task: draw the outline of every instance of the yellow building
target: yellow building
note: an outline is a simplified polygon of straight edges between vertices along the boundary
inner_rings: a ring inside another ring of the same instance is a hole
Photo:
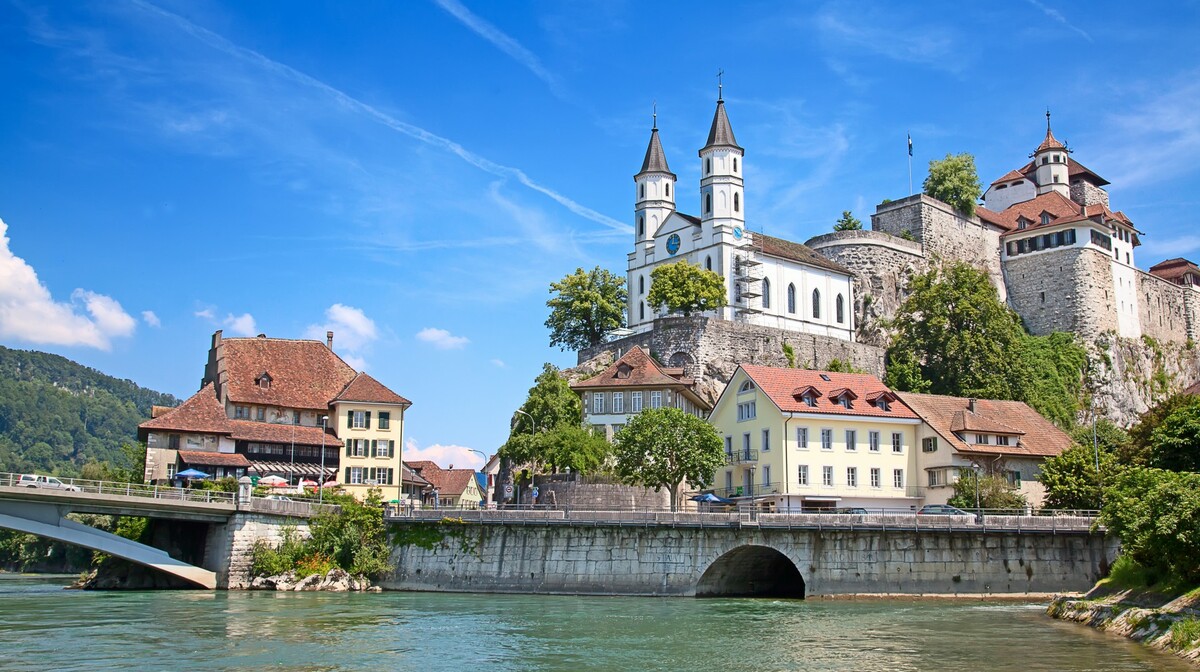
[[[786,511],[856,507],[910,511],[920,504],[920,491],[913,479],[918,465],[914,447],[921,419],[879,380],[871,375],[778,368],[744,364],[738,367],[708,418],[724,441],[727,464],[716,472],[712,490],[718,495]]]
[[[401,499],[401,450],[404,422],[404,412],[411,403],[387,388],[367,374],[360,372],[331,404],[344,450],[341,460],[341,483],[347,491],[362,499],[370,488],[379,488],[385,502]]]

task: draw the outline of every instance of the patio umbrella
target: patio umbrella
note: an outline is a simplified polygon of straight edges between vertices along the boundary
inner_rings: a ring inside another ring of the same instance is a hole
[[[339,487],[341,485],[335,480],[330,480],[321,485],[320,487],[323,488]]]
[[[298,486],[303,488],[308,487],[317,487],[318,483],[312,480],[308,479],[303,479],[299,481]]]
[[[193,468],[190,468],[183,471],[175,473],[177,477],[199,479],[209,478],[211,475]]]
[[[696,495],[690,498],[693,501],[705,503],[711,503],[730,504],[735,503],[731,500],[727,499],[718,496],[713,493],[702,493],[704,494]]]
[[[258,484],[273,487],[279,487],[288,485],[287,480],[275,475],[271,475],[260,479]]]

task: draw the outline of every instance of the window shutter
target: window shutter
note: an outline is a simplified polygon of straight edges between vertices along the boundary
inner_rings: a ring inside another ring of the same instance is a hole
[[[347,413],[347,428],[353,428],[355,410],[349,410]]]
[[[372,457],[379,457],[378,448],[378,440],[371,440],[371,453],[370,453]]]
[[[375,480],[376,476],[376,468],[372,467],[368,469],[367,478],[369,480]]]
[[[370,429],[371,425],[371,411],[366,411],[365,414],[365,428]]]
[[[353,439],[346,439],[346,456],[348,457],[352,456],[353,452]]]
[[[350,482],[350,478],[351,468],[346,466],[345,471],[345,478],[343,482],[343,484],[349,484]]]

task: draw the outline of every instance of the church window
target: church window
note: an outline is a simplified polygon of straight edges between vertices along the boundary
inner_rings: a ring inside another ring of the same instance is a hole
[[[711,172],[711,158],[707,158],[705,162],[705,173],[707,174]]]
[[[770,308],[770,283],[768,279],[764,278],[762,281],[762,290],[763,294],[762,299],[762,306],[765,310]]]
[[[735,213],[740,211],[740,195],[737,191],[733,195],[733,203],[734,209]]]
[[[738,169],[738,159],[737,157],[733,157],[733,172],[737,173]]]
[[[711,256],[707,256],[706,259],[706,270],[711,271],[712,271],[712,261]]]
[[[711,213],[712,209],[712,197],[711,193],[707,193],[705,197],[705,213]]]
[[[644,302],[639,302],[639,319],[644,320],[645,318],[645,306]]]
[[[820,307],[820,293],[818,289],[814,289],[812,296],[812,315],[814,319],[820,319],[821,314]]]
[[[639,235],[641,236],[645,235],[645,224],[644,217],[639,217],[638,220]]]
[[[842,294],[838,294],[836,298],[836,320],[839,324],[844,322],[844,299]]]
[[[794,284],[789,284],[787,291],[787,312],[794,314],[796,311],[796,292]]]
[[[643,295],[645,291],[644,284],[644,276],[639,276],[638,281],[639,291],[639,295]]]
[[[670,191],[671,185],[669,182],[665,183],[665,196],[670,197]]]
[[[640,188],[640,197],[644,199],[646,194],[645,183],[641,183]]]

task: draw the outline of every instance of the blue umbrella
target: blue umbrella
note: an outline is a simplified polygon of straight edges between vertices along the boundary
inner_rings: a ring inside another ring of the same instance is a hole
[[[176,477],[189,478],[194,478],[201,479],[210,477],[210,474],[209,474],[192,468],[176,473]]]
[[[705,493],[691,497],[690,500],[705,503],[733,504],[734,502],[731,500],[720,497],[711,492],[709,493]]]

